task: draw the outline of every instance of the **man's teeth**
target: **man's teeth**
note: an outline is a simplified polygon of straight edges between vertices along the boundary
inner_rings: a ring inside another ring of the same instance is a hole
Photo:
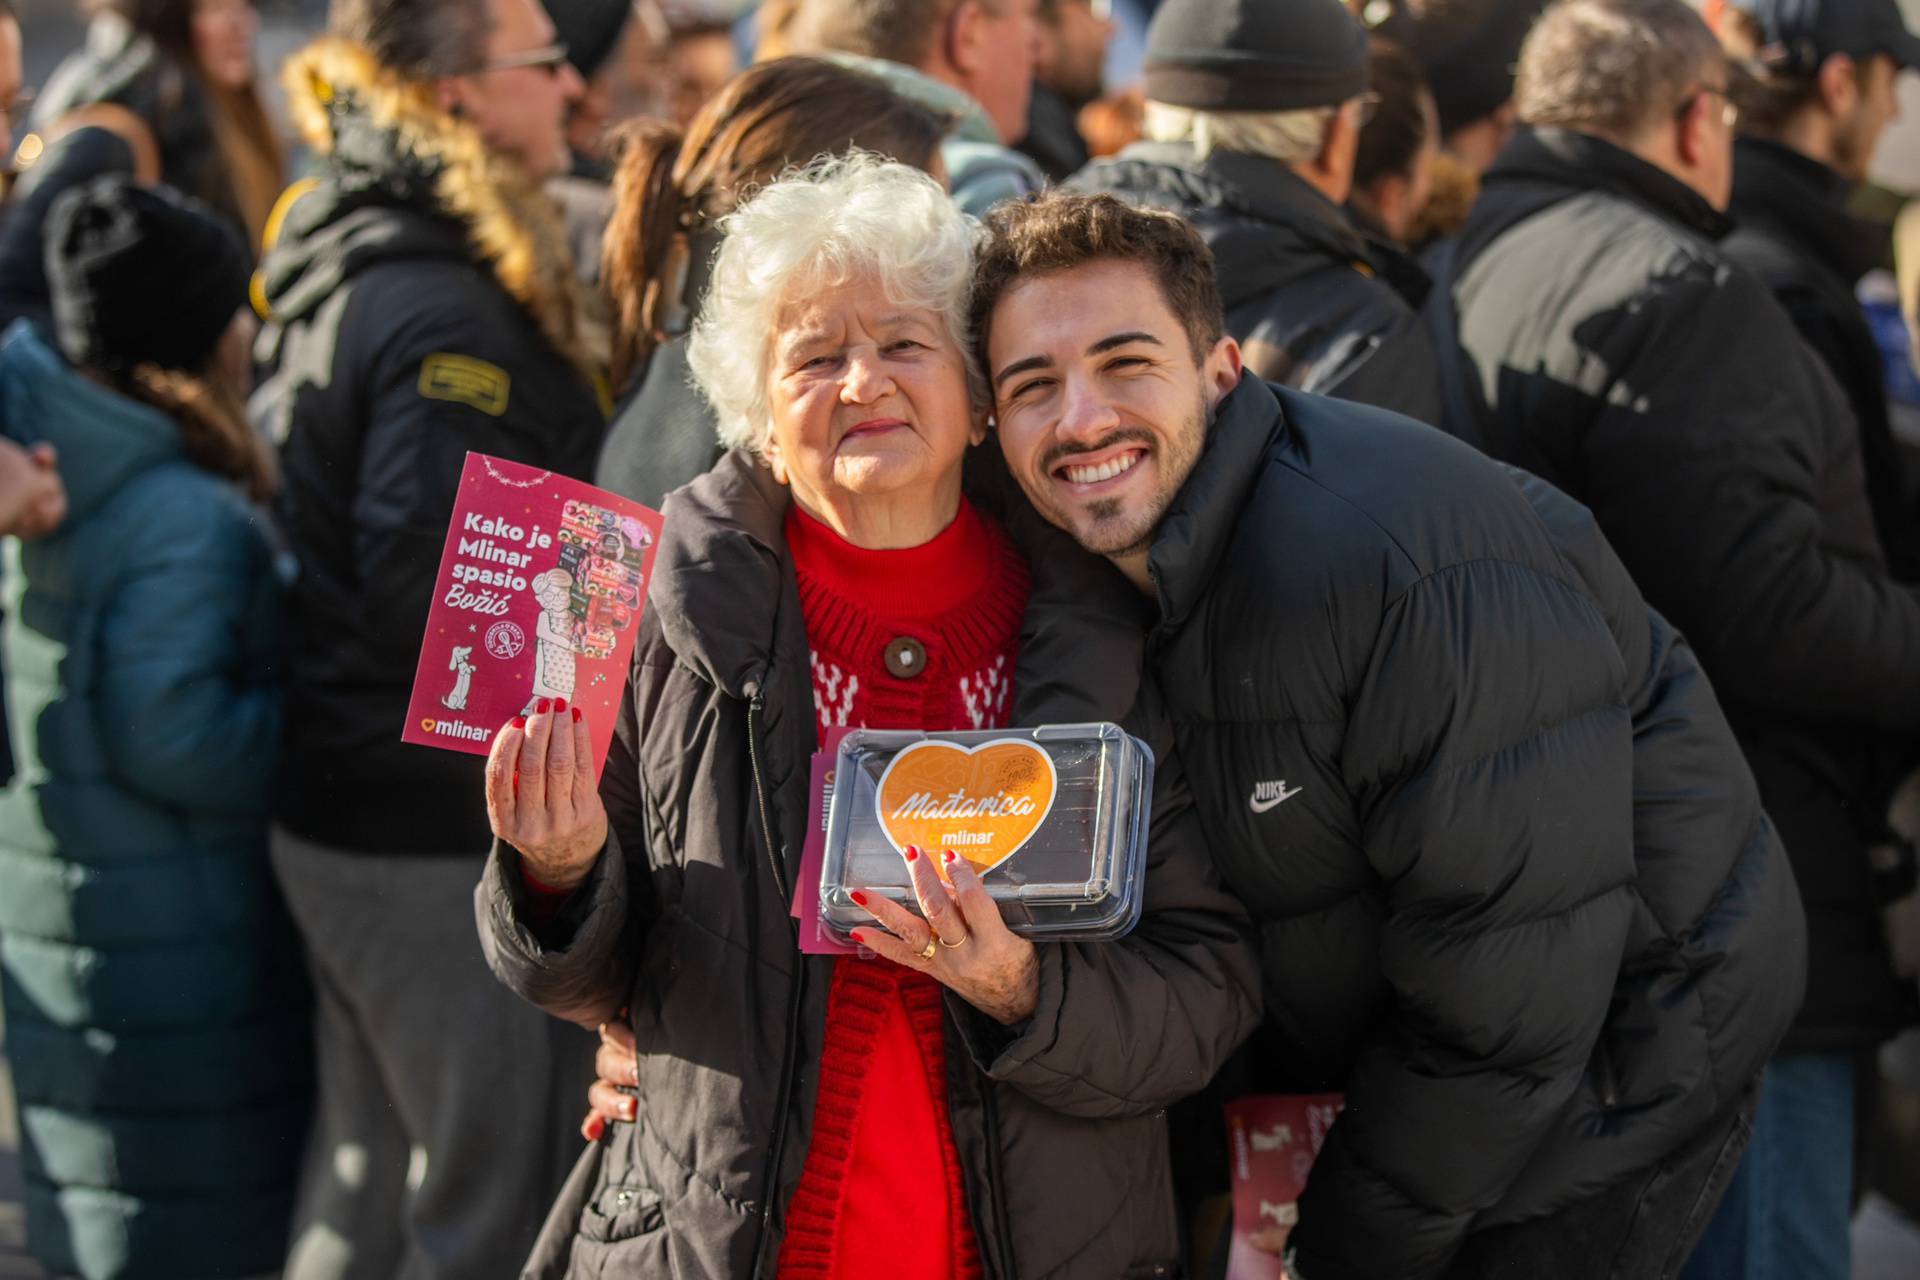
[[[1071,483],[1080,484],[1098,483],[1118,476],[1132,469],[1143,455],[1140,451],[1132,451],[1096,466],[1070,467],[1065,468],[1065,476]]]

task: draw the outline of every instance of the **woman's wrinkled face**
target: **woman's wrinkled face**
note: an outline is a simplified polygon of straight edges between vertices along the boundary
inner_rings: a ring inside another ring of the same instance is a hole
[[[967,446],[984,438],[984,419],[969,402],[966,361],[939,312],[894,304],[874,281],[861,280],[789,301],[779,310],[769,354],[768,402],[772,428],[762,450],[779,479],[790,485],[800,505],[814,513],[877,496],[903,497],[923,487],[930,495],[957,478]]]
[[[255,81],[254,44],[259,24],[253,0],[195,0],[192,17],[192,35],[195,55],[202,73],[215,85],[228,90],[244,89]]]

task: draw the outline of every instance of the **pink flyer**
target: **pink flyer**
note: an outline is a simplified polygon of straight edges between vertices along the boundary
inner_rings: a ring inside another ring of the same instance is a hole
[[[1282,1258],[1288,1236],[1297,1220],[1297,1201],[1307,1185],[1308,1175],[1344,1102],[1339,1094],[1317,1095],[1252,1095],[1230,1101],[1224,1109],[1228,1135],[1233,1203],[1233,1233],[1227,1273],[1230,1280],[1279,1280],[1287,1274]]]
[[[660,525],[658,513],[584,483],[486,455],[468,453],[442,559],[402,739],[411,743],[485,755],[501,726],[547,697],[580,707],[591,729],[596,774],[604,761],[624,687]]]

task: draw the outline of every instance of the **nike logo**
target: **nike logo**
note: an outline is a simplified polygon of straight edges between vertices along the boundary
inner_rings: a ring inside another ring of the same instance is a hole
[[[1262,814],[1300,793],[1303,788],[1299,786],[1288,788],[1285,779],[1256,783],[1248,804],[1253,813]]]

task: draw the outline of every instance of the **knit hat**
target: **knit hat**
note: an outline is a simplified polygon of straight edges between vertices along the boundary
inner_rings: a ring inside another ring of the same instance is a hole
[[[1920,37],[1908,30],[1896,0],[1733,0],[1733,6],[1749,14],[1760,28],[1764,44],[1757,58],[1770,68],[1791,74],[1812,75],[1826,58],[1839,53],[1858,59],[1885,53],[1901,68],[1920,67]]]
[[[1368,51],[1364,29],[1339,0],[1164,0],[1148,28],[1144,77],[1146,98],[1157,103],[1213,111],[1287,111],[1336,106],[1368,91]]]
[[[122,369],[145,363],[187,372],[201,368],[247,298],[251,264],[242,237],[202,204],[164,187],[143,188],[122,174],[100,177],[62,195],[50,208],[45,253],[58,346],[71,363]]]
[[[615,51],[635,8],[635,0],[543,0],[543,4],[557,31],[556,39],[567,47],[568,59],[583,79],[590,79]]]

